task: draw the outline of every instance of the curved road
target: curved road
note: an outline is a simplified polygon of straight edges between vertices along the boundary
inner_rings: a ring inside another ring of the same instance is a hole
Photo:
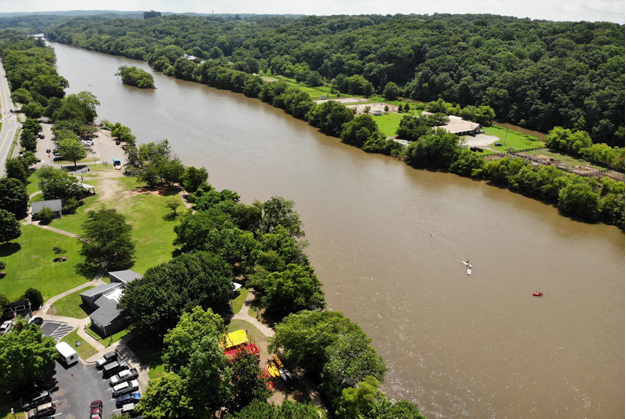
[[[1,63],[0,64],[0,104],[2,128],[0,131],[0,177],[4,176],[5,172],[5,164],[9,154],[14,136],[20,125],[17,119],[17,115],[10,112],[13,108],[11,100],[11,96],[5,71]]]

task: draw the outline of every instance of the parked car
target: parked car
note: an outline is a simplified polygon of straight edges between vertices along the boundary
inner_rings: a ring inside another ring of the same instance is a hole
[[[25,397],[37,392],[39,390],[45,389],[46,386],[44,382],[40,381],[35,381],[37,382],[32,382],[17,389],[11,392],[12,399],[16,401],[24,398]]]
[[[118,397],[124,394],[129,393],[130,393],[139,389],[139,384],[137,380],[133,380],[129,382],[124,382],[119,384],[113,388],[113,397]]]
[[[29,322],[29,324],[34,324],[38,326],[40,326],[43,324],[44,320],[40,317],[33,317]]]
[[[113,351],[103,355],[101,358],[96,361],[96,368],[98,369],[102,369],[105,365],[117,360],[118,356],[117,352]]]
[[[95,401],[92,401],[90,407],[90,419],[102,419],[103,413],[103,402],[99,400]]]
[[[141,398],[141,394],[137,392],[133,393],[128,393],[123,395],[116,398],[116,408],[120,408],[125,405],[130,403],[134,403],[140,399]]]
[[[496,141],[495,146],[503,146],[503,144],[499,142],[497,142]]]
[[[36,407],[28,412],[28,419],[37,418],[41,418],[52,415],[56,412],[56,405],[53,403],[47,403]]]
[[[129,370],[124,370],[119,373],[111,378],[109,381],[110,386],[115,386],[123,382],[128,381],[134,379],[138,377],[138,373],[137,369],[134,368]]]
[[[122,361],[117,362],[117,361],[110,362],[112,363],[106,364],[103,368],[103,378],[109,378],[123,370],[128,369],[128,365],[127,362],[122,360]]]
[[[20,402],[21,407],[25,410],[29,410],[35,407],[45,403],[52,402],[51,394],[47,390],[39,389],[38,390],[21,399]]]
[[[2,324],[0,327],[0,335],[2,335],[9,332],[11,329],[13,324],[12,321],[8,320],[3,323]]]
[[[37,134],[37,138],[42,139],[43,139],[46,137],[42,134]]]

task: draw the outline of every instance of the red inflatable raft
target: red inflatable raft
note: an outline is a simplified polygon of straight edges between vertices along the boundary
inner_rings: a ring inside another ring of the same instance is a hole
[[[544,293],[542,292],[536,292],[538,293],[533,293],[533,297],[534,296],[540,297],[544,295]]]

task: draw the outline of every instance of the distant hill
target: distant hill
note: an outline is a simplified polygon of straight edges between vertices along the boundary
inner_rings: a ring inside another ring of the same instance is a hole
[[[42,15],[48,15],[70,17],[101,15],[116,17],[137,18],[143,18],[143,11],[128,11],[106,10],[72,10],[70,11],[49,11],[27,12],[14,12],[6,13],[0,12],[0,18],[11,18],[23,16]],[[238,15],[240,18],[261,17],[274,17],[279,16],[293,18],[304,16],[300,14],[251,14],[247,13],[231,14],[230,13],[222,14],[216,13],[213,15],[228,18],[234,18]],[[213,13],[200,13],[186,12],[182,13],[166,12],[161,12],[163,16],[172,15],[207,16],[211,16]]]

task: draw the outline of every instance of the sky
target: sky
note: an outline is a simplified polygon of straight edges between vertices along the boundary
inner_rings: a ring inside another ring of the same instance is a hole
[[[117,10],[132,11],[152,9],[180,13],[187,12],[208,13],[252,13],[325,15],[336,14],[395,14],[472,13],[487,13],[536,19],[564,21],[609,21],[623,24],[625,20],[625,0],[320,0],[310,1],[276,0],[94,0],[0,0],[0,12],[24,12],[70,10]]]

